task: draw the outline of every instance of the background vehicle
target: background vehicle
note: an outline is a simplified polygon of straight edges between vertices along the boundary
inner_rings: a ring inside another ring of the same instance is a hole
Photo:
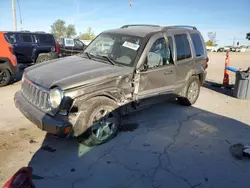
[[[22,84],[22,90],[15,94],[15,104],[23,114],[40,128],[50,133],[61,135],[75,136],[84,144],[90,146],[104,143],[114,137],[118,131],[121,115],[126,114],[134,110],[138,110],[150,104],[154,104],[156,98],[165,100],[173,97],[177,98],[181,105],[189,106],[195,103],[199,97],[200,87],[204,82],[208,65],[208,60],[205,43],[200,33],[195,27],[187,26],[172,26],[164,27],[158,26],[128,25],[118,29],[106,31],[97,36],[87,47],[82,55],[59,59],[51,63],[30,67],[25,71]],[[33,94],[39,92],[39,97]]]
[[[9,42],[5,35],[7,34],[4,32],[0,32],[0,87],[8,84],[14,79],[17,72],[17,64],[16,57],[14,54],[13,47]]]
[[[218,48],[217,52],[223,52],[225,50],[223,49],[225,48],[221,47],[219,48]]]
[[[61,57],[74,55],[79,53],[83,52],[83,51],[86,46],[83,42],[77,39],[65,38],[61,38],[58,42],[60,47],[60,51],[59,56]]]
[[[93,40],[81,40],[79,41],[83,42],[86,46],[89,45],[89,43]]]
[[[48,60],[57,58],[58,57],[59,47],[56,43],[56,42],[52,34],[47,33],[43,32],[36,32],[22,31],[20,32],[6,32],[6,36],[12,45],[13,45],[15,54],[17,58],[17,62],[20,63],[25,64],[40,63]]]
[[[229,52],[231,48],[230,46],[226,46],[223,48],[224,52]]]

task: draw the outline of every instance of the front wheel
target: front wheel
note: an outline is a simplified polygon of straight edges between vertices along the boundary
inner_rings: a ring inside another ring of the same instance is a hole
[[[200,90],[200,81],[198,77],[196,76],[192,76],[189,80],[187,85],[184,90],[184,95],[183,97],[179,97],[178,100],[180,104],[186,106],[190,106],[194,104],[197,100],[199,96]]]
[[[120,114],[117,110],[117,104],[112,100],[108,98],[104,97],[98,97],[91,99],[85,103],[85,105],[88,109],[87,108],[85,116],[86,118],[86,122],[83,122],[83,127],[85,123],[89,128],[86,132],[81,135],[78,139],[82,144],[89,146],[99,145],[104,143],[110,140],[117,134],[119,125],[120,125]]]

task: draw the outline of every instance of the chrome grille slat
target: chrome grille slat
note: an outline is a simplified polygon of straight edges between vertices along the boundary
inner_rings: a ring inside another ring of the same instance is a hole
[[[40,109],[45,112],[49,112],[50,110],[50,106],[48,101],[49,95],[47,90],[42,88],[41,87],[36,85],[32,83],[26,79],[26,80],[23,81],[22,86],[22,92],[25,98],[35,106],[39,108]]]

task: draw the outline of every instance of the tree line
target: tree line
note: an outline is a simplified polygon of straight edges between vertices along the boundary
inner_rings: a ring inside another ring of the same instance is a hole
[[[58,19],[51,25],[51,29],[50,32],[58,39],[62,37],[65,38],[77,38],[81,40],[91,40],[96,37],[91,27],[89,27],[86,31],[81,33],[81,31],[78,36],[75,27],[76,26],[72,24],[66,25],[66,22],[64,20],[60,19]]]

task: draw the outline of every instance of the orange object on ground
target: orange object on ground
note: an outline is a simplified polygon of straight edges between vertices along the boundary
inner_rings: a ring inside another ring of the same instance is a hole
[[[32,168],[30,167],[24,167],[20,169],[4,184],[3,188],[19,188],[23,187],[28,188],[35,188],[35,186],[32,181]]]
[[[228,51],[226,54],[225,65],[224,72],[223,85],[224,86],[228,86],[229,84],[229,70],[226,69],[227,66],[230,66],[230,62],[229,53]]]

